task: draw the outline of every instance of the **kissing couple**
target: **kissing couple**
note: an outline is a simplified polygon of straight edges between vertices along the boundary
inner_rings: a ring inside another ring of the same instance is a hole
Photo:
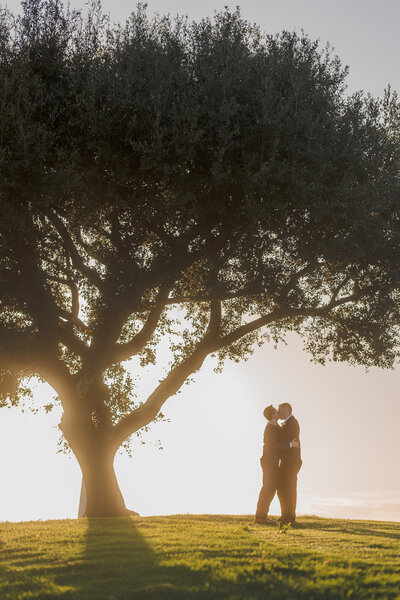
[[[276,520],[269,518],[268,514],[271,501],[277,492],[281,507],[281,517],[277,520],[285,524],[294,523],[296,518],[297,486],[297,476],[302,464],[300,453],[300,428],[297,420],[292,413],[292,406],[288,403],[281,403],[277,409],[271,405],[264,409],[264,417],[268,420],[264,433],[263,455],[260,460],[263,473],[263,482],[258,501],[255,518],[255,524],[269,525],[276,524]],[[278,420],[284,421],[280,426]]]

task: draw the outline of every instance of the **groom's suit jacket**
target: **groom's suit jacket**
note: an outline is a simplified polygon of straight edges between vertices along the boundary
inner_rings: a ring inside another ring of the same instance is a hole
[[[297,420],[293,415],[286,421],[281,425],[280,438],[282,442],[289,442],[295,439],[300,442],[300,428],[299,424]],[[300,448],[290,448],[290,446],[281,453],[281,465],[288,464],[301,464],[301,457]]]
[[[281,428],[279,425],[268,422],[264,432],[264,438],[263,455],[261,459],[261,463],[263,467],[279,467],[279,461],[283,453],[290,450],[290,441],[283,441],[281,434]]]

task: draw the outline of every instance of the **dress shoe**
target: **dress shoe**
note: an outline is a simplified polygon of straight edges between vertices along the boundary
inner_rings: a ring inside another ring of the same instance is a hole
[[[284,517],[279,517],[277,521],[282,524],[293,524],[295,523],[295,519],[292,519]]]
[[[276,521],[267,517],[255,517],[254,523],[256,524],[265,525],[275,525],[276,523]]]

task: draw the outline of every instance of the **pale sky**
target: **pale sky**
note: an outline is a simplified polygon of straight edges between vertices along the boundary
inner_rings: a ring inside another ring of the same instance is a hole
[[[301,342],[294,333],[278,350],[265,344],[248,362],[238,364],[228,363],[222,374],[214,375],[212,358],[205,364],[193,383],[167,402],[164,412],[172,422],[156,424],[145,437],[147,444],[136,444],[133,460],[123,455],[116,458],[116,469],[127,506],[143,514],[200,513],[254,513],[261,480],[259,460],[262,450],[262,435],[265,423],[261,410],[268,404],[290,401],[301,426],[303,467],[299,475],[299,495],[298,512],[324,516],[400,520],[400,478],[398,440],[400,367],[392,371],[366,370],[339,364],[313,365],[301,348]],[[380,95],[388,83],[400,91],[400,38],[397,31],[400,20],[400,3],[396,0],[354,0],[350,1],[300,0],[258,1],[248,0],[241,8],[243,17],[258,23],[267,33],[303,28],[310,36],[332,44],[344,63],[350,66],[349,90],[360,89]],[[1,409],[0,414],[0,480],[2,485],[0,520],[20,520],[75,517],[77,513],[81,476],[75,457],[56,454],[60,413],[34,415],[22,414],[16,409]],[[179,12],[197,19],[227,5],[233,8],[238,2],[204,0],[200,3],[189,0],[149,1],[149,12]],[[124,19],[134,7],[134,2],[105,0],[103,4],[114,20]],[[41,385],[36,393],[38,403],[46,403],[49,391]],[[152,442],[160,439],[164,449],[160,451]],[[8,1],[8,7],[15,11],[19,3]],[[277,514],[278,506],[275,500],[271,512]],[[158,381],[157,372],[148,376]],[[84,5],[74,1],[73,6]]]

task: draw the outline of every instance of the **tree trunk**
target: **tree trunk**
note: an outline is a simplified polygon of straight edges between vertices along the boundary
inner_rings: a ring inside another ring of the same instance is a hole
[[[81,467],[86,490],[87,501],[85,513],[87,517],[101,517],[124,516],[130,513],[126,507],[117,481],[113,464],[115,455],[112,451],[102,448],[97,448],[84,457],[80,456],[78,459]]]
[[[85,486],[87,500],[85,513],[87,517],[101,517],[124,516],[133,512],[126,508],[115,474],[114,463],[116,449],[112,442],[110,432],[99,430],[89,422],[79,418],[64,414],[59,426],[80,465]]]

